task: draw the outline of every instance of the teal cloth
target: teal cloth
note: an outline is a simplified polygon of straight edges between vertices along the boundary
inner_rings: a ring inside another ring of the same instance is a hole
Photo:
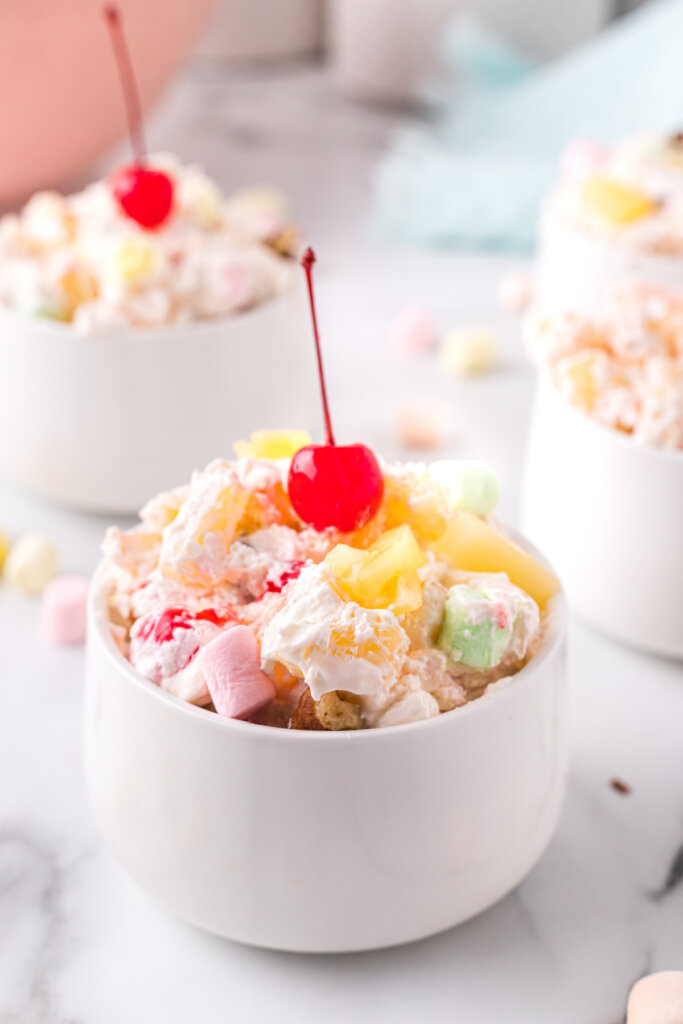
[[[442,48],[448,62],[460,75],[455,97],[445,97],[434,125],[402,131],[378,169],[376,185],[376,212],[381,229],[388,237],[441,246],[527,248],[533,243],[540,200],[558,174],[557,155],[574,138],[589,137],[610,144],[633,135],[678,131],[683,125],[683,0],[657,0],[614,24],[587,43],[556,60],[539,67],[498,40],[470,25],[455,24],[445,36]]]

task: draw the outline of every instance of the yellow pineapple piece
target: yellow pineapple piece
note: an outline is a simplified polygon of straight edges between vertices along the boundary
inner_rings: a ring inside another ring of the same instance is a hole
[[[416,571],[427,563],[409,524],[405,524],[382,534],[366,551],[339,544],[327,555],[326,562],[336,579],[339,589],[347,598],[367,608],[390,608],[397,615],[418,609],[422,602],[422,584]]]
[[[542,610],[559,589],[559,581],[551,572],[484,520],[465,510],[459,510],[454,515],[443,536],[431,545],[435,553],[446,557],[453,568],[474,572],[505,572],[511,581],[531,596]]]
[[[300,449],[312,443],[311,437],[306,431],[298,430],[265,430],[252,433],[249,441],[240,440],[233,445],[238,458],[274,459],[290,458]]]
[[[599,395],[599,389],[596,377],[597,364],[597,356],[589,351],[583,351],[570,359],[562,366],[562,375],[567,385],[567,393],[571,402],[578,405],[586,411],[591,412]]]
[[[130,287],[135,287],[144,283],[157,272],[160,264],[160,256],[156,245],[151,241],[143,237],[123,239],[118,245],[113,255],[112,268],[114,273],[122,282]]]
[[[655,203],[650,197],[639,191],[607,178],[596,176],[586,181],[583,187],[583,201],[587,208],[615,227],[620,227],[654,213],[657,207]]]

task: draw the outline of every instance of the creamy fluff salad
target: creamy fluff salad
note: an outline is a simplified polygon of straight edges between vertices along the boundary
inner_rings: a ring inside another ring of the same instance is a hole
[[[153,230],[138,224],[117,201],[111,180],[100,180],[71,197],[45,191],[34,195],[18,215],[10,214],[0,219],[0,306],[25,314],[72,324],[75,330],[86,334],[118,327],[147,327],[232,316],[272,298],[285,288],[289,279],[289,260],[297,239],[283,197],[272,189],[248,189],[225,200],[215,183],[196,165],[183,165],[174,157],[164,154],[148,158],[148,167],[162,172],[172,181],[173,197],[169,215]]]
[[[577,315],[563,314],[553,316],[531,315],[526,326],[527,345],[532,359],[550,375],[555,385],[572,404],[603,424],[631,436],[641,443],[669,449],[683,449],[683,298],[642,284],[629,284],[614,295],[604,319],[595,322]]]
[[[631,140],[610,150],[585,140],[572,144],[563,156],[564,180],[546,202],[544,210],[544,226],[548,231],[552,224],[566,224],[596,237],[615,241],[638,250],[679,255],[683,252],[683,134],[662,138],[643,138]]]
[[[217,713],[270,726],[322,730],[377,728],[429,719],[480,697],[495,681],[514,675],[538,650],[558,583],[552,574],[506,536],[491,517],[499,493],[495,479],[486,465],[471,461],[381,466],[385,489],[378,511],[364,527],[346,535],[333,528],[318,530],[300,521],[287,496],[289,458],[309,440],[297,432],[267,432],[237,446],[238,460],[215,461],[183,487],[157,496],[142,509],[139,525],[128,531],[111,528],[105,539],[103,577],[111,632],[122,653],[142,676],[179,698]]]

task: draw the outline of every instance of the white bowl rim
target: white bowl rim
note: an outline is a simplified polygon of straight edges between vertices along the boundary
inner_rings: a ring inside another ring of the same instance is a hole
[[[680,462],[683,458],[683,450],[677,449],[669,449],[659,445],[642,443],[634,440],[631,436],[600,422],[571,403],[554,382],[550,368],[544,367],[538,371],[539,386],[553,396],[570,417],[583,424],[585,429],[593,430],[605,437],[609,437],[615,443],[641,457],[654,457],[665,461]]]
[[[67,339],[72,342],[91,345],[108,343],[113,340],[118,344],[126,343],[143,344],[160,338],[166,342],[189,331],[197,335],[198,339],[234,329],[246,320],[250,321],[272,313],[278,314],[281,306],[285,304],[295,287],[293,273],[286,285],[276,294],[242,311],[213,318],[190,320],[168,324],[127,326],[118,325],[88,333],[75,330],[72,324],[33,315],[0,305],[0,327],[20,326],[22,330],[57,339]]]
[[[473,715],[482,714],[491,703],[509,699],[558,651],[567,634],[568,614],[564,592],[561,586],[548,605],[547,632],[540,650],[519,672],[490,684],[486,692],[475,700],[429,719],[382,728],[332,731],[300,730],[272,727],[222,716],[190,703],[166,691],[139,673],[119,650],[109,630],[102,576],[107,562],[102,561],[93,575],[88,596],[88,632],[95,630],[109,660],[117,671],[131,684],[144,691],[150,698],[165,701],[170,710],[182,715],[190,715],[209,727],[243,731],[248,729],[253,737],[262,736],[264,741],[305,742],[368,742],[368,737],[389,737],[423,729],[443,728],[450,722],[465,721]],[[547,566],[547,562],[526,540],[523,546]],[[518,542],[520,536],[509,530],[511,537]]]

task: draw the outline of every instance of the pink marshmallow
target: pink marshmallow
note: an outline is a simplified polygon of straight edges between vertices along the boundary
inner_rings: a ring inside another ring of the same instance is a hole
[[[391,326],[391,340],[394,345],[405,352],[416,355],[431,351],[436,345],[436,329],[433,318],[427,310],[417,305],[404,307],[395,317]]]
[[[588,177],[595,173],[606,160],[609,155],[607,150],[596,141],[589,139],[577,139],[567,145],[562,152],[560,159],[561,173],[566,180],[580,180]]]
[[[212,700],[219,715],[232,718],[247,718],[262,707],[275,696],[275,688],[270,678],[260,667],[260,654],[258,642],[252,630],[245,625],[236,625],[209,642],[198,654],[199,664]]]
[[[499,284],[498,295],[500,303],[506,310],[515,313],[523,313],[530,304],[533,296],[533,277],[528,271],[519,270],[508,272],[502,276]]]
[[[82,644],[85,638],[86,626],[86,613],[88,586],[87,577],[63,575],[55,578],[48,583],[43,592],[41,614],[41,627],[43,638],[49,643],[62,646]]]
[[[627,1024],[683,1024],[683,971],[665,971],[646,976],[637,982],[631,991],[628,1003]]]

